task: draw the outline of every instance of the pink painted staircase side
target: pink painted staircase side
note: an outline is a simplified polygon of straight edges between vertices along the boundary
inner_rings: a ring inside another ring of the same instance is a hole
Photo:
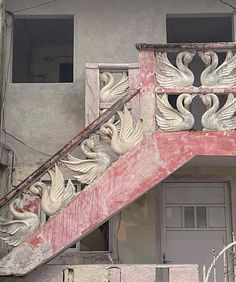
[[[52,217],[34,234],[23,244],[13,249],[13,251],[0,260],[0,275],[25,275],[64,251],[76,242],[92,231],[122,209],[155,186],[180,167],[196,156],[202,155],[213,156],[236,156],[236,132],[226,132],[186,132],[164,133],[156,132],[151,135],[145,137],[143,140],[133,151],[122,157],[115,163],[98,179],[85,190],[75,197],[71,202],[64,210]]]

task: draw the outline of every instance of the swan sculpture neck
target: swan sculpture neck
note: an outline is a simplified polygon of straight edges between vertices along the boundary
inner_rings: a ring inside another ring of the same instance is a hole
[[[219,82],[219,77],[217,74],[217,69],[219,62],[218,57],[216,53],[212,51],[208,51],[204,53],[203,52],[199,52],[200,57],[207,67],[206,68],[202,73],[200,79],[203,86],[213,86],[218,84]],[[226,63],[224,62],[221,66],[222,66]]]
[[[218,97],[211,93],[207,94],[206,93],[207,97],[203,97],[206,99],[210,99],[209,104],[209,109],[203,114],[202,119],[203,126],[205,127],[204,121],[208,119],[210,117],[215,114],[219,107],[219,102]]]
[[[34,213],[26,211],[22,211],[22,212],[17,211],[16,206],[17,204],[20,208],[21,207],[21,203],[20,199],[16,198],[18,199],[16,199],[10,203],[9,208],[10,212],[14,218],[19,219],[23,219],[21,220],[25,219],[32,218],[34,217],[38,219],[38,216]]]
[[[49,192],[48,188],[46,184],[42,182],[37,182],[32,186],[34,187],[39,191],[32,194],[34,194],[40,197],[42,201],[45,201],[43,200],[49,197]]]
[[[219,62],[218,57],[219,56],[215,55],[217,54],[211,51],[209,51],[205,53],[206,58],[208,55],[209,57],[208,59],[207,57],[205,61],[208,66],[205,70],[205,73],[211,73],[215,70],[218,65]]]
[[[114,83],[114,78],[112,74],[108,72],[103,72],[101,75],[101,79],[105,84],[105,86],[101,89],[100,94],[101,96],[105,96],[107,94],[108,96],[107,91],[111,89]]]
[[[94,149],[95,143],[94,145],[94,140],[90,139],[87,139],[81,143],[80,147],[82,152],[86,157],[91,158],[93,159],[97,157],[97,153],[93,152],[92,151],[93,147]]]
[[[192,73],[188,67],[189,61],[191,60],[187,60],[186,57],[189,56],[191,56],[187,53],[189,52],[181,52],[177,55],[176,60],[176,66],[177,66],[179,70],[184,71],[182,72]]]
[[[189,103],[186,103],[186,100],[191,98],[191,95],[186,93],[183,93],[183,94],[179,96],[176,103],[177,103],[176,105],[178,110],[182,115],[187,116],[191,115],[191,113],[185,108],[189,106]],[[183,104],[184,102],[184,106]]]
[[[118,131],[115,125],[109,122],[108,122],[104,125],[107,129],[108,127],[112,132],[112,140],[113,138],[116,139],[120,136],[118,136]]]

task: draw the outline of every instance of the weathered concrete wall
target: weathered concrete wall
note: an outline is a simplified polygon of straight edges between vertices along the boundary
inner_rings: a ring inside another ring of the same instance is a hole
[[[215,0],[202,0],[195,3],[194,0],[188,1],[179,0],[174,2],[170,0],[166,1],[155,1],[151,0],[145,1],[137,0],[107,1],[103,0],[97,1],[79,1],[71,0],[66,2],[60,1],[48,5],[17,13],[15,15],[52,15],[69,14],[74,15],[74,83],[66,86],[55,84],[48,85],[34,84],[9,84],[7,90],[6,121],[7,130],[38,150],[51,154],[55,152],[84,126],[84,68],[86,62],[104,62],[125,63],[138,61],[138,53],[134,46],[135,42],[166,42],[165,27],[166,14],[217,13],[232,13],[231,9]],[[9,137],[7,141],[16,151],[17,161],[17,167],[24,167],[26,176],[31,168],[37,167],[47,157],[20,144]],[[27,0],[23,1],[8,0],[6,10],[13,11],[38,4],[37,0]],[[8,31],[10,37],[10,27]]]
[[[74,14],[75,23],[74,54],[74,84],[15,84],[9,83],[7,89],[6,118],[6,126],[8,131],[38,150],[51,154],[55,152],[84,126],[84,68],[86,62],[104,62],[125,63],[138,61],[138,53],[133,46],[137,42],[165,42],[165,24],[166,14],[219,13],[232,13],[231,9],[214,0],[189,1],[183,0],[174,1],[134,0],[108,1],[104,0],[94,1],[90,0],[84,1],[69,0],[65,2],[60,1],[34,9],[25,11],[20,14],[37,15]],[[154,202],[153,192],[151,192],[130,207],[126,211],[122,212],[120,226],[118,231],[119,243],[119,254],[121,262],[151,262],[155,259]],[[48,156],[36,152],[9,137],[6,142],[15,150],[17,159],[15,177],[15,181],[20,181],[45,160]],[[13,11],[38,4],[37,0],[26,0],[22,1],[7,0],[7,10]],[[142,247],[139,240],[142,240]],[[127,240],[132,240],[130,244]]]
[[[116,230],[114,230],[117,236],[118,241],[117,248],[118,259],[119,259],[121,263],[153,263],[157,262],[157,257],[155,245],[156,240],[155,223],[155,190],[152,190],[146,194],[139,199],[134,203],[121,212],[121,216],[117,216]]]

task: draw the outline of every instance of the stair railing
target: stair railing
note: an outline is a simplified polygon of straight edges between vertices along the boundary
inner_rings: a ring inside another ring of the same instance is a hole
[[[137,90],[130,91],[125,95],[123,96],[115,103],[88,126],[84,129],[72,139],[61,149],[51,157],[36,170],[26,178],[18,185],[13,189],[3,196],[0,200],[0,209],[4,207],[8,204],[15,198],[23,191],[28,188],[32,185],[44,175],[50,169],[60,160],[66,156],[68,152],[69,152],[76,148],[83,141],[99,128],[107,121],[112,118],[113,115],[119,110],[128,102],[139,93],[141,89],[135,89]]]

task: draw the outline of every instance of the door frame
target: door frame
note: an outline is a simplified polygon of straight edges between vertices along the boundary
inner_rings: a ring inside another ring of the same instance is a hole
[[[155,200],[156,228],[156,255],[157,263],[162,264],[163,262],[163,255],[165,252],[165,247],[166,245],[164,233],[165,232],[164,227],[164,204],[165,206],[164,198],[164,194],[163,192],[165,188],[165,184],[172,185],[181,185],[181,183],[185,185],[189,184],[194,185],[206,184],[210,186],[214,186],[216,184],[220,184],[224,186],[225,190],[225,200],[227,204],[226,207],[226,231],[227,241],[231,242],[232,238],[232,231],[236,231],[234,227],[235,227],[235,219],[234,215],[235,209],[233,208],[232,201],[236,196],[236,192],[233,193],[232,188],[231,181],[221,180],[217,176],[216,181],[207,179],[201,179],[201,180],[188,177],[189,178],[183,181],[180,177],[177,181],[175,179],[161,183],[156,186]],[[223,244],[222,247],[223,249]]]

